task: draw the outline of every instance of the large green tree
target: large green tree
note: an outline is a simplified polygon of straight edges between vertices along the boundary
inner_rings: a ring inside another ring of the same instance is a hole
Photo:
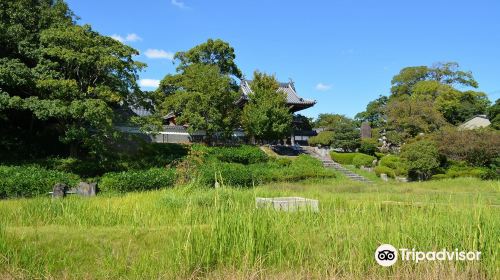
[[[395,95],[410,95],[413,93],[413,89],[419,82],[426,81],[434,81],[441,84],[452,85],[458,84],[459,85],[477,88],[478,84],[471,72],[459,70],[459,64],[455,62],[447,62],[445,63],[438,63],[430,67],[426,66],[416,66],[403,68],[398,74],[394,76],[391,82],[392,86],[391,89],[391,93]]]
[[[162,103],[159,104],[159,117],[172,112],[176,114],[178,123],[189,125],[188,129],[191,133],[202,130],[206,132],[207,142],[211,143],[215,136],[219,134],[224,139],[230,138],[238,123],[239,109],[235,104],[239,94],[232,89],[230,76],[221,74],[218,65],[197,64],[193,64],[184,68],[181,73],[174,75],[168,75],[161,83],[159,91],[167,94]]]
[[[387,96],[382,96],[368,103],[365,111],[358,113],[355,117],[356,120],[361,123],[364,122],[369,122],[371,127],[374,128],[383,127],[386,121],[384,111],[385,113],[385,108],[389,99]]]
[[[434,143],[434,142],[426,140],[422,140],[407,144],[402,147],[401,157],[406,160],[410,178],[411,176],[413,179],[424,180],[429,179],[435,171],[440,165],[440,161],[438,149]]]
[[[242,74],[235,62],[235,53],[233,48],[226,42],[220,39],[212,40],[214,39],[209,39],[204,43],[200,44],[185,52],[177,52],[174,57],[179,63],[177,70],[180,71],[193,64],[198,64],[217,65],[219,68],[222,74],[227,74],[232,75],[238,78],[242,78]]]
[[[110,38],[99,34],[87,26],[78,26],[73,23],[72,14],[63,1],[37,1],[15,0],[1,3],[0,23],[2,46],[0,57],[0,101],[0,110],[3,117],[2,134],[4,143],[20,140],[25,142],[31,139],[39,142],[41,135],[49,133],[71,147],[71,155],[76,156],[82,146],[86,151],[96,154],[104,148],[104,143],[111,139],[113,132],[112,127],[116,109],[135,101],[138,90],[136,82],[138,72],[144,65],[136,62],[131,58],[139,52]]]
[[[242,125],[246,132],[251,138],[261,140],[276,140],[283,139],[290,131],[292,123],[292,115],[286,104],[286,97],[282,92],[278,91],[279,85],[275,77],[256,71],[253,79],[251,83],[252,93],[249,97],[248,103],[244,107],[242,115]]]
[[[343,115],[333,114],[320,114],[316,122],[316,126],[326,129],[317,136],[312,138],[312,142],[323,145],[329,145],[334,148],[341,149],[346,152],[353,151],[359,147],[360,143],[360,132],[355,121]]]
[[[428,133],[433,132],[446,125],[446,122],[442,115],[434,106],[434,101],[430,98],[423,96],[397,96],[389,101],[385,109],[385,113],[387,117],[387,124],[386,129],[389,131],[394,131],[401,137],[400,141],[404,142],[404,140],[414,137],[421,133]]]

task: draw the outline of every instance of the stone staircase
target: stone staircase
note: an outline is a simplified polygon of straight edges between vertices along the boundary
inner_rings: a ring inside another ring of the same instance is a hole
[[[343,174],[348,178],[354,181],[364,182],[368,183],[372,183],[374,182],[366,178],[347,169],[338,163],[334,162],[330,157],[329,155],[321,155],[315,151],[315,149],[311,147],[302,147],[302,152],[309,155],[314,157],[322,161],[324,167],[328,168],[332,168],[339,172]]]

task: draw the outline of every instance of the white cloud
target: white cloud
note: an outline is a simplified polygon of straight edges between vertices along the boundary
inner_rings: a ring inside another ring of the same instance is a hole
[[[130,33],[126,36],[124,37],[120,35],[116,34],[111,35],[110,37],[118,41],[123,43],[126,42],[134,42],[142,40],[141,36],[140,38],[136,33]]]
[[[125,40],[123,37],[117,34],[114,34],[110,36],[112,38],[118,41],[123,43]]]
[[[179,0],[171,0],[171,4],[181,9],[183,9],[188,8],[183,1]]]
[[[145,52],[146,57],[153,59],[164,59],[173,60],[174,56],[174,53],[165,51],[160,49],[147,49]]]
[[[125,40],[129,42],[134,42],[142,40],[143,39],[136,34],[135,33],[131,33],[126,36]]]
[[[316,90],[321,91],[327,91],[331,89],[332,87],[331,85],[322,83],[320,83],[322,82],[318,83],[315,87]]]
[[[141,87],[155,88],[159,87],[160,81],[161,80],[149,79],[140,79],[139,82],[138,82]]]

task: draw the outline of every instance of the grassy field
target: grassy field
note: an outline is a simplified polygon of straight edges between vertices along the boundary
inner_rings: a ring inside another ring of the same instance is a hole
[[[165,190],[116,196],[109,195],[88,199],[70,197],[60,201],[47,198],[23,199],[0,201],[0,279],[19,278],[123,279],[222,278],[260,279],[335,278],[468,279],[492,279],[500,276],[500,183],[473,179],[459,179],[417,183],[377,182],[370,186],[341,178],[295,183],[278,183],[250,189],[204,189],[186,186]],[[384,243],[390,243],[396,247],[413,248],[424,251],[447,249],[451,250],[482,251],[481,262],[399,262],[389,268],[378,266],[373,257],[375,248]],[[255,209],[255,196],[300,196],[319,199],[321,211],[317,213],[305,212],[288,213]]]

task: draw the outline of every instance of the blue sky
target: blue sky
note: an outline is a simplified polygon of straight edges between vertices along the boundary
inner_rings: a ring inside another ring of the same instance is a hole
[[[317,100],[319,104],[301,113],[314,118],[320,113],[340,113],[351,117],[363,110],[368,102],[380,95],[389,93],[391,79],[402,67],[420,65],[431,65],[436,62],[453,61],[460,63],[462,69],[472,71],[480,86],[479,90],[486,92],[492,101],[500,97],[500,1],[494,0],[463,1],[459,0],[421,0],[417,1],[387,0],[278,1],[264,0],[243,1],[215,0],[146,0],[142,1],[122,0],[68,0],[71,9],[81,18],[79,23],[92,25],[99,32],[119,39],[139,50],[142,54],[136,59],[148,63],[148,68],[140,74],[145,89],[151,89],[156,80],[160,80],[168,73],[173,73],[175,68],[171,60],[173,53],[190,48],[211,38],[219,38],[228,42],[235,48],[237,64],[247,77],[251,77],[254,70],[275,74],[279,80],[286,81],[290,78],[294,80],[298,93],[303,97]]]

